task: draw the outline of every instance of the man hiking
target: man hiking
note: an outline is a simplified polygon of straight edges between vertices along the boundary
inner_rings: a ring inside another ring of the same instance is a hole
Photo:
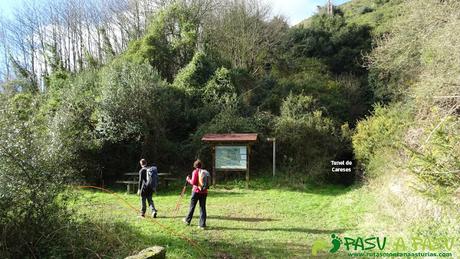
[[[189,184],[193,186],[191,199],[189,212],[186,218],[183,219],[183,222],[188,225],[190,225],[197,202],[199,202],[200,208],[200,217],[199,228],[204,229],[206,226],[206,201],[210,179],[209,181],[210,176],[208,172],[202,168],[202,164],[200,160],[196,160],[193,165],[194,169],[192,173],[192,178],[187,176],[186,180]]]
[[[139,172],[139,179],[138,190],[137,194],[141,196],[141,217],[145,217],[146,207],[146,199],[149,204],[149,206],[152,211],[152,218],[156,218],[157,214],[152,197],[153,194],[156,190],[158,179],[158,171],[156,166],[152,165],[151,167],[147,167],[147,162],[145,159],[141,159],[140,162],[141,168]]]

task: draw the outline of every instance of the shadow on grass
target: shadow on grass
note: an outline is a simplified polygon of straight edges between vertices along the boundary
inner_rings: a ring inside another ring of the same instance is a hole
[[[312,234],[323,234],[340,233],[351,230],[352,229],[329,229],[331,230],[324,229],[320,229],[298,228],[278,228],[280,227],[272,228],[257,228],[235,227],[228,227],[214,226],[210,226],[206,229],[211,230],[233,230],[240,231],[238,230],[251,231],[263,231],[261,232],[270,231],[275,231],[292,232],[296,232]]]
[[[236,217],[216,216],[209,216],[208,214],[207,219],[210,220],[208,219],[227,220],[232,221],[251,222],[264,222],[279,221],[279,219],[265,218],[260,218],[240,217]],[[170,217],[166,216],[158,217],[160,218],[184,218],[184,216],[174,216]]]
[[[210,241],[209,244],[212,248],[214,252],[214,258],[230,259],[237,258],[348,258],[347,254],[339,252],[336,254],[331,254],[326,251],[322,251],[316,256],[311,256],[311,244],[306,240],[299,240],[296,242],[277,242],[274,240],[265,241],[259,240],[254,242],[231,243],[219,241]]]
[[[71,258],[125,258],[126,256],[133,255],[146,248],[157,245],[167,248],[167,255],[175,258],[183,256],[197,258],[203,254],[199,251],[206,251],[203,243],[196,239],[183,234],[179,231],[166,225],[158,224],[153,219],[136,217],[134,213],[127,214],[121,216],[109,211],[102,211],[95,207],[92,210],[85,207],[85,212],[73,215],[78,223],[78,228],[72,228],[71,235],[65,235],[76,248],[76,253],[72,253]],[[62,256],[63,259],[68,256]]]
[[[7,256],[2,258],[124,258],[127,256],[135,254],[141,250],[156,245],[167,247],[174,243],[174,249],[181,251],[186,251],[187,255],[195,257],[200,256],[200,250],[194,248],[186,241],[172,235],[166,234],[159,234],[153,231],[147,235],[144,229],[122,221],[117,221],[110,218],[106,219],[100,218],[92,212],[91,218],[82,214],[74,214],[72,218],[65,218],[65,220],[55,222],[57,231],[52,230],[37,241],[34,245],[34,250],[30,250],[25,247],[17,240],[13,239],[14,235],[10,236],[8,242],[16,242],[8,245]],[[174,255],[174,251],[167,251],[168,255],[170,254]]]
[[[266,222],[275,221],[279,221],[279,219],[265,218],[257,218],[239,217],[235,217],[217,216],[209,216],[206,218],[211,219],[225,220],[234,221],[253,222]]]

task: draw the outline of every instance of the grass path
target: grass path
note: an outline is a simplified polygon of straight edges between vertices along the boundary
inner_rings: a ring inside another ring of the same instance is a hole
[[[115,239],[120,245],[114,257],[123,257],[152,245],[167,246],[168,258],[192,258],[203,257],[199,250],[180,237],[192,239],[206,252],[207,257],[229,258],[308,258],[311,253],[311,244],[318,238],[328,240],[332,233],[353,236],[370,233],[364,221],[367,215],[375,210],[375,198],[363,188],[351,187],[347,188],[334,186],[312,188],[296,190],[257,188],[253,189],[237,188],[227,189],[222,186],[213,186],[208,197],[207,209],[208,211],[207,230],[197,229],[199,211],[197,208],[191,226],[186,226],[180,221],[187,212],[190,195],[190,187],[182,201],[179,213],[175,217],[173,212],[181,190],[160,193],[154,197],[155,205],[159,211],[158,218],[151,220],[138,218],[138,214],[113,195],[99,191],[83,190],[79,191],[79,199],[75,205],[80,213],[87,215],[98,221],[118,226]],[[133,194],[128,194],[121,191],[116,193],[137,209],[139,205],[139,198]]]

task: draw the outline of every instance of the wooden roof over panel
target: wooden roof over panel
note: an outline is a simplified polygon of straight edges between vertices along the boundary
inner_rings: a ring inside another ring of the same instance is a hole
[[[207,142],[225,143],[226,142],[238,142],[242,143],[243,142],[256,142],[258,137],[258,133],[229,133],[227,134],[207,134],[203,136],[202,141]]]

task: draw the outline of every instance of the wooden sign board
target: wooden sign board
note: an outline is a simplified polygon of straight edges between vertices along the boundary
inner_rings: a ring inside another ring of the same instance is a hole
[[[216,171],[245,171],[247,183],[249,182],[249,167],[250,161],[251,145],[257,141],[258,134],[254,133],[231,133],[227,134],[207,134],[201,140],[208,143],[212,146],[213,163],[212,174],[213,183],[215,184],[216,180]]]
[[[215,166],[216,170],[247,170],[248,160],[248,149],[246,145],[242,146],[238,146],[216,145],[215,148]]]

